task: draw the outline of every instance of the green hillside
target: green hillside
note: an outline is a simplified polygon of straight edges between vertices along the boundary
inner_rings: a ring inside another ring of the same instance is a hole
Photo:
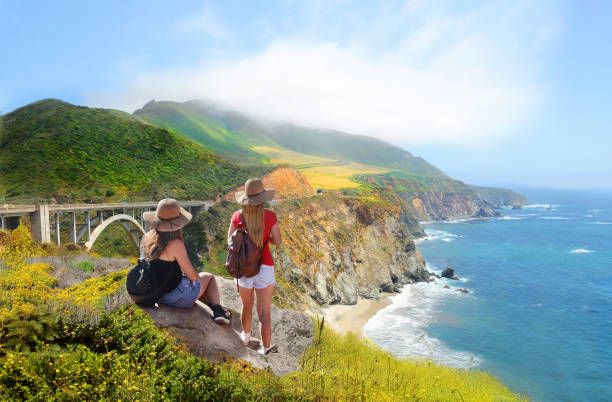
[[[181,103],[164,101],[160,102],[151,101],[142,108],[134,112],[134,116],[145,122],[159,126],[180,134],[201,144],[213,152],[229,160],[245,165],[255,165],[269,162],[268,158],[251,150],[248,144],[253,142],[248,131],[230,128],[225,122],[216,118],[212,109],[196,102]],[[261,146],[261,137],[256,143]]]
[[[48,99],[30,104],[3,116],[0,137],[0,201],[35,202],[45,200],[61,202],[87,201],[157,199],[170,196],[180,199],[213,199],[219,192],[243,183],[249,173],[189,140],[164,129],[140,122],[132,115],[118,111],[75,106],[58,100]]]
[[[346,162],[353,162],[404,171],[414,175],[449,179],[445,174],[419,157],[415,157],[408,152],[394,145],[372,137],[348,134],[332,130],[321,130],[285,124],[277,125],[260,123],[236,112],[223,110],[199,101],[191,101],[183,103],[153,101],[133,113],[137,118],[172,130],[196,141],[227,159],[238,163],[251,162],[268,162],[270,153],[255,152],[265,145],[267,149],[273,148]]]
[[[408,152],[396,146],[381,140],[368,136],[348,134],[333,130],[320,130],[300,127],[292,125],[282,125],[270,129],[267,133],[269,137],[281,146],[297,151],[318,156],[356,162],[398,170],[421,176],[441,178],[449,178],[443,172],[419,157],[415,157]]]

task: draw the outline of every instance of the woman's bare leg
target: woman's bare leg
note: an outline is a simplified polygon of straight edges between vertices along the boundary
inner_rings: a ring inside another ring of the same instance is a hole
[[[257,311],[260,323],[261,323],[261,338],[264,347],[269,348],[271,340],[271,305],[274,285],[270,285],[262,289],[256,289],[257,307]]]
[[[242,307],[241,320],[244,333],[245,332],[251,332],[252,318],[252,312],[254,301],[254,295],[253,288],[250,289],[238,286],[239,292],[242,302]]]
[[[201,287],[198,299],[209,306],[220,304],[219,292],[214,275],[206,272],[199,272],[200,279],[199,277]]]

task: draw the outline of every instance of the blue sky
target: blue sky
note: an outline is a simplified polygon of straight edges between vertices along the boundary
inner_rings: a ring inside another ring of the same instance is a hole
[[[398,1],[376,2],[286,1],[268,2],[56,1],[52,2],[0,0],[0,111],[5,113],[30,102],[51,96],[73,103],[133,111],[150,99],[182,101],[195,98],[206,99],[268,120],[285,120],[316,127],[326,127],[383,138],[421,156],[454,177],[474,184],[612,188],[612,130],[612,24],[612,1],[512,1],[464,2]]]

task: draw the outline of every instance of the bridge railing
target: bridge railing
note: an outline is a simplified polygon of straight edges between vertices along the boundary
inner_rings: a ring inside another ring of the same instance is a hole
[[[93,225],[102,225],[108,216],[108,220],[117,213],[126,214],[132,217],[136,222],[140,221],[141,228],[148,230],[142,218],[143,213],[156,208],[158,202],[138,202],[134,203],[75,204],[5,205],[0,205],[0,222],[2,231],[7,229],[7,219],[16,217],[29,216],[31,221],[31,227],[33,238],[40,243],[51,242],[52,223],[50,217],[54,215],[54,224],[55,240],[58,246],[61,244],[60,237],[61,215],[70,214],[70,242],[76,243],[87,234],[87,241],[90,243]],[[214,203],[210,201],[199,201],[181,201],[181,205],[191,212],[205,211]],[[83,214],[84,224],[77,223],[77,214]],[[121,222],[125,226],[127,222]]]

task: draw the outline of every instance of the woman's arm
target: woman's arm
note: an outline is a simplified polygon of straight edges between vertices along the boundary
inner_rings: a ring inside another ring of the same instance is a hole
[[[199,276],[193,267],[188,257],[186,249],[184,243],[180,240],[176,239],[171,241],[166,248],[168,254],[175,257],[181,269],[187,278],[193,281],[199,280]]]
[[[229,242],[229,240],[232,234],[236,229],[233,223],[234,222],[230,222],[230,224],[229,226],[227,238]]]
[[[280,230],[278,224],[279,223],[277,223],[272,226],[270,234],[270,238],[269,242],[272,244],[277,246],[281,244],[282,239],[281,238]]]

